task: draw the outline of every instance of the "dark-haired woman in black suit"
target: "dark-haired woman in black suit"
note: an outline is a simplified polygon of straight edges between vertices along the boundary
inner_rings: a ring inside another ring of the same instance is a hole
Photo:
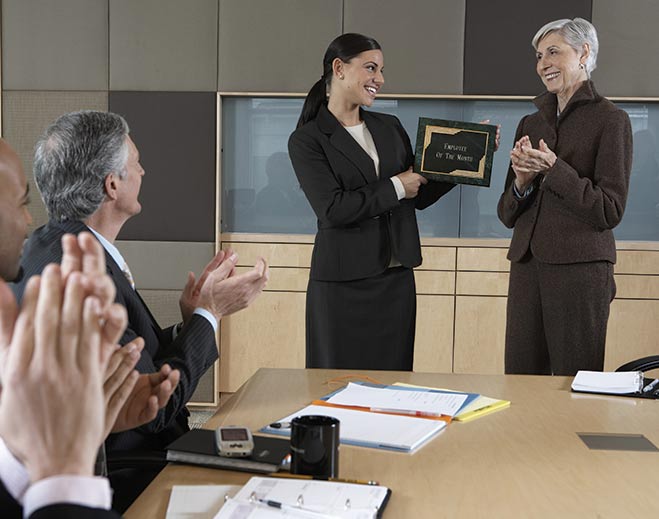
[[[323,61],[323,74],[308,94],[296,129],[289,139],[289,152],[298,180],[318,219],[318,228],[313,253],[307,296],[306,325],[306,366],[312,368],[411,370],[413,365],[416,301],[413,267],[420,265],[422,260],[415,210],[427,207],[453,188],[453,184],[430,182],[412,171],[413,153],[408,137],[399,120],[394,116],[363,110],[362,106],[371,106],[383,83],[383,56],[380,46],[374,39],[358,34],[343,34],[330,43]]]

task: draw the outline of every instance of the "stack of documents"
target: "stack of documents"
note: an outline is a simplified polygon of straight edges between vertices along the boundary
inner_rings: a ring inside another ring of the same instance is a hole
[[[620,394],[637,393],[641,391],[644,380],[643,373],[639,371],[625,372],[606,372],[584,371],[582,370],[577,372],[572,384],[572,391],[611,394]]]
[[[323,415],[337,418],[340,422],[340,442],[347,444],[407,452],[413,452],[444,429],[448,422],[466,405],[474,401],[479,395],[475,394],[392,386],[376,386],[351,383],[344,388],[333,393],[305,408],[281,419],[275,426],[264,427],[261,431],[273,434],[288,435],[291,431],[285,427],[296,417],[310,415]]]
[[[461,422],[467,422],[487,415],[510,406],[511,401],[496,399],[482,395],[478,395],[473,401],[467,403],[460,409],[458,413],[453,416],[453,420]],[[410,388],[449,391],[454,392],[451,390],[421,386],[417,386],[401,383],[395,383],[394,386],[406,387]]]

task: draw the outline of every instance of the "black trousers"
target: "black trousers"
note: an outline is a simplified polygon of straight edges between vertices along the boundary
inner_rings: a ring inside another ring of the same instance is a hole
[[[613,265],[606,261],[558,265],[542,263],[529,253],[523,261],[511,263],[508,299],[505,356],[505,372],[509,374],[537,374],[574,375],[579,370],[602,371],[604,364],[605,342],[610,305],[616,292],[613,274]]]
[[[307,293],[306,322],[306,368],[316,368],[388,370],[412,371],[413,362],[416,304],[414,275],[412,269],[397,267],[387,269],[384,273],[370,278],[345,282],[309,281]]]

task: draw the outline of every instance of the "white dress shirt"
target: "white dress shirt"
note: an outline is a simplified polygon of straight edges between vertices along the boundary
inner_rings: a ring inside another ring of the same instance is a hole
[[[28,517],[35,511],[45,506],[65,503],[110,510],[112,501],[112,491],[107,478],[94,476],[60,475],[50,477],[31,484],[26,469],[10,452],[2,438],[0,438],[0,478],[11,496],[22,505],[24,517]]]
[[[117,265],[122,269],[125,264],[127,267],[127,263],[118,249],[102,235],[90,227],[88,228],[97,238],[104,248],[113,259]],[[218,329],[218,324],[217,320],[213,314],[203,308],[196,308],[193,313],[204,317],[212,326],[216,334]],[[176,339],[176,327],[173,327],[173,339]]]

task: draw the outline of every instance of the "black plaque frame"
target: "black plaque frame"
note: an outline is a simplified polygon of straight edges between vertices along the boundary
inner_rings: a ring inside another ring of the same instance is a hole
[[[431,180],[460,184],[465,184],[489,187],[497,127],[492,125],[427,118],[419,118],[415,155],[414,171]]]

